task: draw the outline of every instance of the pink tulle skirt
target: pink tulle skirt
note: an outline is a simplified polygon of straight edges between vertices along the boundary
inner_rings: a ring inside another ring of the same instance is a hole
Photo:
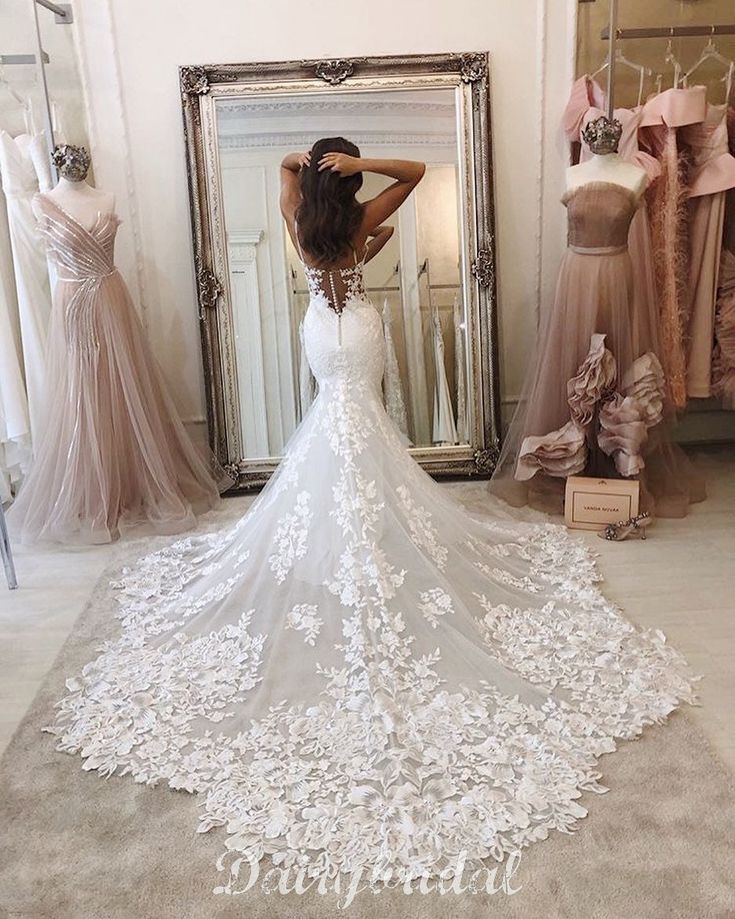
[[[219,497],[215,459],[193,445],[178,416],[120,273],[116,271],[100,278],[57,282],[47,351],[47,413],[44,439],[36,448],[34,465],[7,517],[12,536],[24,542],[104,543],[116,539],[124,528],[144,524],[161,533],[179,532],[195,525],[195,515],[216,505]]]
[[[553,305],[542,321],[536,352],[519,404],[504,443],[491,489],[514,506],[529,504],[550,513],[562,513],[566,476],[575,474],[621,478],[620,455],[602,450],[597,437],[583,436],[574,424],[570,398],[591,401],[587,389],[598,387],[595,397],[612,418],[612,431],[605,432],[608,444],[626,440],[636,445],[646,441],[636,462],[627,463],[641,483],[642,507],[661,516],[684,516],[690,502],[704,499],[704,487],[682,450],[671,442],[672,412],[660,405],[660,421],[648,430],[640,419],[631,424],[619,395],[617,406],[609,393],[621,387],[650,355],[657,353],[653,276],[638,259],[634,268],[627,248],[576,251],[571,246],[563,256]],[[590,361],[596,337],[599,345],[614,357],[615,371],[601,382],[599,362]],[[523,450],[542,442],[540,467],[534,474],[518,466]],[[637,394],[643,415],[651,411],[639,381]],[[636,221],[631,225],[630,246],[636,245]],[[636,447],[628,446],[633,455]]]

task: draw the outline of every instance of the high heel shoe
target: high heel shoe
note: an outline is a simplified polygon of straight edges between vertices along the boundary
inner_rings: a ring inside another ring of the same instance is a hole
[[[654,520],[647,511],[625,521],[609,524],[602,530],[598,532],[598,537],[611,541],[622,541],[630,537],[639,537],[644,540],[646,539],[646,529]]]

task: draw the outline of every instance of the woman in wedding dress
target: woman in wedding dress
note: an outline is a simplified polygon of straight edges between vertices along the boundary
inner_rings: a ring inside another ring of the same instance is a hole
[[[304,324],[306,351],[319,391],[272,478],[241,520],[216,532],[190,535],[137,560],[114,581],[122,630],[79,675],[71,677],[52,726],[60,750],[82,755],[85,768],[195,793],[201,796],[200,832],[224,826],[227,848],[217,865],[230,876],[218,890],[232,893],[242,864],[270,856],[275,864],[322,876],[379,871],[405,881],[456,867],[461,858],[469,869],[548,836],[550,829],[569,831],[587,811],[577,800],[584,791],[602,792],[597,758],[694,697],[687,665],[659,631],[639,631],[600,592],[589,552],[560,527],[469,514],[412,460],[380,397],[385,349],[380,314],[366,296],[362,274],[372,232],[405,200],[424,174],[423,163],[361,158],[355,146],[340,138],[326,138],[307,154],[286,156],[282,169],[282,211],[304,263],[311,296]],[[355,198],[366,170],[394,178],[393,184],[364,204]]]

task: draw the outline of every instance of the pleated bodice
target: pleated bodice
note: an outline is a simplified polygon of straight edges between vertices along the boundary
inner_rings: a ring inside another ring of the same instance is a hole
[[[561,199],[568,209],[568,245],[575,251],[591,251],[597,254],[626,250],[629,228],[637,206],[637,197],[633,191],[616,183],[596,181],[569,190]]]
[[[39,223],[39,232],[45,242],[49,257],[56,266],[59,279],[66,281],[81,281],[104,278],[116,272],[114,264],[114,246],[117,229],[121,222],[115,213],[99,211],[94,225],[89,230],[45,194],[39,193],[33,200],[39,204],[43,215]]]

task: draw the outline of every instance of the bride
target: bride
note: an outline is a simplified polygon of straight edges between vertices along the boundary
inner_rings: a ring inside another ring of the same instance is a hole
[[[361,158],[358,148],[341,138],[328,138],[282,161],[281,208],[304,265],[311,297],[304,324],[307,357],[318,384],[318,396],[291,439],[275,474],[242,518],[224,530],[188,536],[139,559],[114,582],[122,631],[68,685],[51,730],[61,750],[84,756],[84,767],[201,795],[200,832],[224,826],[230,891],[240,863],[270,856],[275,864],[333,878],[344,872],[388,872],[402,880],[433,876],[459,862],[476,867],[546,837],[551,829],[568,831],[587,811],[577,802],[583,791],[602,792],[596,758],[694,698],[687,666],[658,631],[642,632],[629,623],[594,585],[598,579],[586,549],[558,526],[469,514],[413,461],[381,401],[384,346],[381,317],[364,292],[364,264],[386,240],[383,223],[407,197],[425,173],[422,163]],[[360,204],[355,197],[367,170],[396,180],[375,198]]]

